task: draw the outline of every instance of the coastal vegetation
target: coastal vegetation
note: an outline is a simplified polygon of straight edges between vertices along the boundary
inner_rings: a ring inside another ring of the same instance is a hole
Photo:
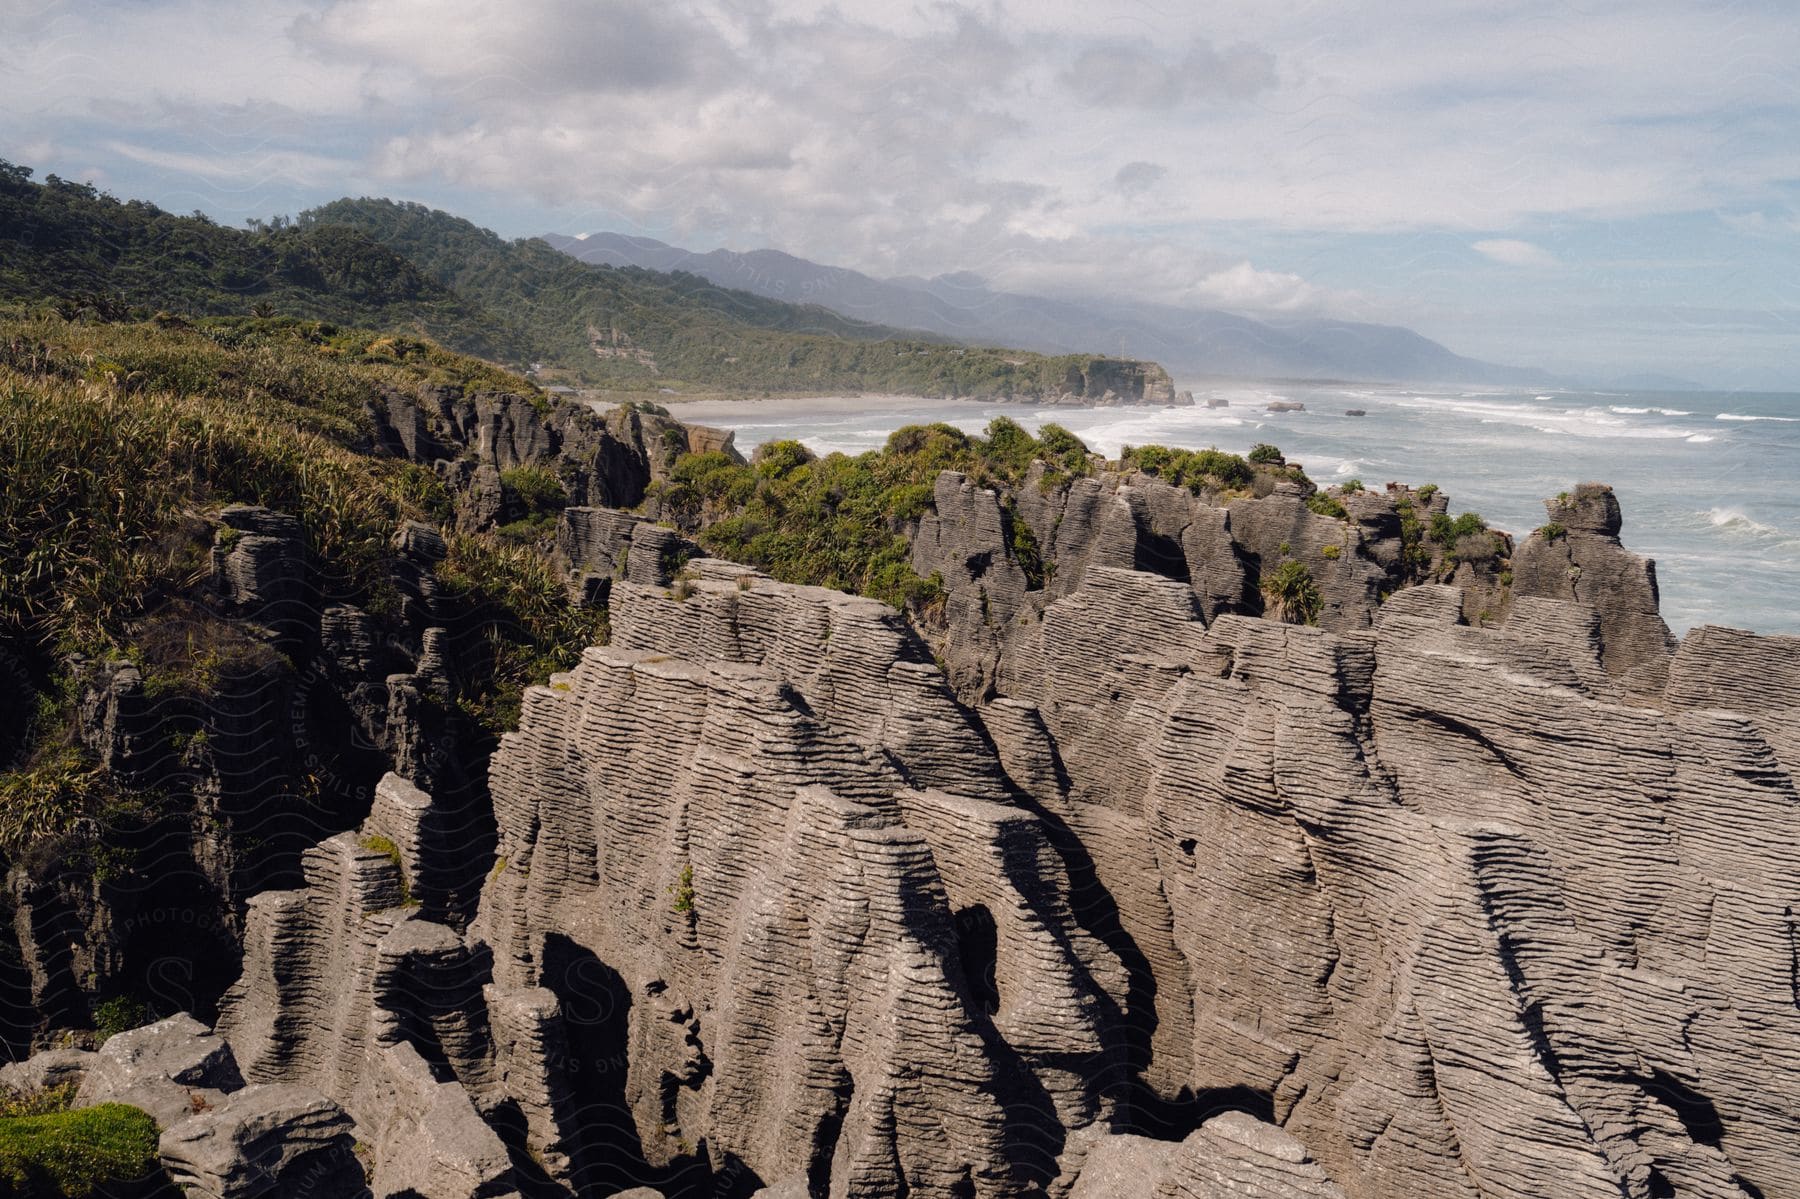
[[[1316,625],[1323,606],[1322,594],[1306,566],[1297,560],[1286,560],[1262,578],[1261,587],[1267,605],[1266,612],[1270,618],[1292,624]]]
[[[752,565],[783,581],[819,584],[870,595],[915,613],[942,601],[942,580],[921,577],[912,569],[908,526],[931,508],[934,481],[942,470],[960,470],[981,486],[1018,487],[1036,460],[1066,479],[1092,470],[1084,444],[1059,426],[1047,425],[1036,438],[1007,417],[992,421],[980,437],[944,424],[904,427],[891,435],[882,451],[818,457],[797,442],[773,442],[761,448],[753,464],[741,464],[719,453],[686,455],[677,462],[668,483],[653,486],[645,507],[696,536],[710,553]],[[1035,546],[1023,521],[1013,521],[1014,543],[1035,560]]]
[[[1248,492],[1255,478],[1254,468],[1246,458],[1214,449],[1192,450],[1152,445],[1122,447],[1120,463],[1177,486],[1184,486],[1196,494],[1207,492],[1218,494]]]
[[[434,472],[405,460],[371,454],[370,406],[390,389],[506,390],[547,403],[531,382],[425,341],[286,318],[207,318],[108,323],[43,315],[0,320],[0,592],[0,645],[38,698],[0,736],[0,842],[14,848],[62,835],[101,813],[109,827],[150,818],[166,797],[126,790],[79,743],[70,662],[126,660],[142,670],[146,695],[204,697],[219,679],[261,668],[287,669],[273,648],[195,610],[183,598],[208,575],[215,536],[227,547],[236,532],[220,529],[212,515],[231,502],[267,506],[298,518],[324,604],[353,604],[378,615],[400,606],[391,571],[394,529],[406,518],[441,524],[453,514],[454,499]],[[605,612],[572,604],[544,555],[493,533],[453,534],[438,572],[443,589],[466,604],[462,643],[482,647],[464,663],[463,706],[489,728],[504,727],[516,713],[520,689],[571,663],[582,646],[605,636]],[[544,480],[516,476],[512,482],[541,509],[555,501]]]

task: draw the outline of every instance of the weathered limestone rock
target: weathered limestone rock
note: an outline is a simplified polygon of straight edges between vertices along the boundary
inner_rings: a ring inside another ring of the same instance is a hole
[[[556,472],[573,504],[630,507],[642,502],[647,485],[665,477],[680,453],[715,451],[738,457],[730,433],[701,426],[689,427],[663,413],[625,404],[600,415],[577,403],[545,404],[541,398],[492,393],[458,394],[445,389],[423,389],[420,393],[389,392],[383,404],[369,406],[378,437],[388,451],[435,470],[457,491],[474,492],[459,517],[466,527],[491,528],[505,508],[500,472],[519,467],[546,468]]]
[[[383,1116],[375,1142],[374,1188],[377,1199],[393,1196],[419,1196],[423,1199],[488,1199],[512,1192],[511,1165],[504,1144],[477,1112],[466,1089],[455,1081],[438,1081],[413,1044],[401,1042],[381,1051],[375,1069],[373,1102]]]
[[[893,613],[879,604],[817,589],[782,586],[738,568],[702,562],[685,599],[624,583],[614,587],[614,647],[588,651],[577,671],[527,695],[525,718],[498,755],[493,783],[505,866],[491,877],[475,932],[492,947],[497,985],[545,988],[574,1004],[586,960],[617,972],[624,1027],[614,1032],[631,1065],[617,1100],[634,1130],[631,1149],[655,1168],[672,1161],[671,1142],[706,1143],[716,1162],[738,1158],[763,1180],[812,1175],[839,1196],[880,1193],[902,1175],[923,1193],[1016,1194],[1033,1179],[1049,1180],[1063,1121],[1088,1121],[1106,1109],[1093,1084],[1108,1058],[1103,1024],[1124,978],[1108,951],[1069,916],[1067,878],[1036,817],[1012,806],[989,749]]]
[[[193,1017],[183,1014],[112,1036],[90,1059],[74,1103],[82,1107],[109,1102],[125,1103],[145,1109],[165,1128],[190,1114],[198,1104],[209,1102],[244,1085],[230,1045]]]
[[[939,475],[934,489],[935,511],[922,517],[913,540],[913,569],[922,577],[940,573],[948,590],[944,658],[950,662],[982,665],[997,662],[1006,628],[1026,613],[1027,591],[1042,588],[1043,579],[1030,580],[1014,556],[1013,521],[1021,519],[1008,508],[1003,509],[995,492],[976,486],[959,473],[946,471]],[[987,682],[978,676],[952,680],[960,693],[980,692]]]
[[[575,594],[602,601],[607,593],[603,584],[624,579],[643,586],[669,586],[690,560],[704,557],[704,550],[680,533],[633,514],[605,508],[570,507],[563,510],[557,532],[557,549]]]
[[[1659,595],[1654,562],[1625,551],[1618,537],[1623,518],[1610,486],[1588,483],[1545,502],[1551,523],[1562,525],[1564,532],[1552,538],[1539,528],[1520,546],[1514,558],[1515,594],[1576,601],[1590,605],[1600,616],[1603,664],[1634,694],[1649,696],[1662,689],[1675,643],[1659,613]]]
[[[138,778],[155,750],[157,715],[145,698],[142,673],[133,663],[108,661],[93,664],[85,673],[86,683],[77,715],[83,743],[92,748],[102,767],[127,779]]]
[[[734,457],[738,456],[735,444],[735,432],[688,422],[685,426],[687,443],[687,452],[695,454],[712,453],[721,453]]]
[[[1800,640],[1699,629],[1671,656],[1640,608],[1654,575],[1619,547],[1610,493],[1582,489],[1567,506],[1566,537],[1527,543],[1520,557],[1568,552],[1625,581],[1617,589],[1553,594],[1523,585],[1502,614],[1473,627],[1461,574],[1374,600],[1400,567],[1395,495],[1346,500],[1349,521],[1319,517],[1283,482],[1222,509],[1152,480],[1076,483],[1012,501],[945,474],[914,557],[952,582],[951,678],[891,609],[705,558],[643,582],[616,566],[609,588],[614,640],[527,697],[492,766],[499,851],[467,934],[436,919],[430,879],[457,845],[433,832],[430,794],[386,782],[361,835],[331,837],[308,855],[306,886],[252,899],[245,973],[220,1020],[253,1081],[311,1085],[344,1107],[375,1151],[376,1194],[612,1193],[648,1182],[676,1194],[698,1178],[783,1195],[1343,1196],[1347,1199],[1632,1199],[1800,1195],[1800,1026],[1792,913],[1799,899]],[[1276,557],[1347,566],[1315,577],[1336,614],[1315,629],[1257,618],[1256,574]],[[599,563],[597,547],[654,528],[596,511],[565,523],[569,560]],[[1058,571],[1032,578],[1016,520]]]
[[[1100,1136],[1092,1139],[1069,1197],[1079,1199],[1343,1199],[1343,1194],[1297,1140],[1272,1126],[1238,1111],[1214,1116],[1180,1143],[1129,1135]]]
[[[1241,551],[1258,563],[1259,578],[1287,561],[1301,561],[1319,588],[1323,604],[1318,620],[1321,626],[1338,632],[1368,627],[1380,591],[1389,583],[1389,575],[1380,562],[1363,552],[1365,526],[1320,515],[1307,508],[1305,491],[1298,483],[1283,481],[1262,498],[1235,500],[1230,506],[1230,532]],[[1326,555],[1327,547],[1336,550],[1336,558]]]
[[[305,635],[307,590],[306,551],[301,523],[291,515],[248,505],[231,505],[219,513],[224,526],[211,550],[214,586],[229,611],[263,625],[289,640]]]
[[[10,1062],[0,1067],[0,1087],[16,1094],[26,1094],[82,1082],[94,1061],[94,1054],[89,1051],[73,1048],[60,1048],[35,1054],[23,1061]]]
[[[339,1106],[310,1088],[287,1084],[249,1086],[163,1130],[159,1147],[160,1157],[172,1180],[190,1195],[207,1199],[230,1199],[307,1194],[352,1194],[361,1189],[362,1171],[353,1152],[352,1122]]]
[[[238,1047],[253,1082],[303,1085],[329,1095],[355,1119],[359,1138],[375,1146],[373,1180],[377,1196],[414,1191],[431,1199],[501,1195],[515,1186],[506,1147],[474,1107],[472,1097],[496,1090],[495,1058],[484,996],[485,965],[450,927],[427,920],[408,898],[408,867],[428,880],[442,848],[421,835],[420,793],[391,776],[363,835],[339,834],[307,853],[307,887],[297,892],[266,892],[252,899],[244,975],[222,1003],[220,1029]]]

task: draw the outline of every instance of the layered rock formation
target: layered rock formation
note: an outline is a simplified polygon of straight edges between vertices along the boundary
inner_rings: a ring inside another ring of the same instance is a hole
[[[650,526],[599,510],[565,517],[566,553],[607,579],[614,640],[528,696],[491,769],[497,852],[465,927],[438,797],[395,776],[383,781],[364,825],[309,851],[302,885],[250,900],[243,976],[225,1000],[218,1031],[247,1087],[164,1147],[165,1159],[225,1195],[241,1158],[284,1162],[353,1121],[376,1195],[614,1194],[647,1183],[668,1195],[1305,1196],[1389,1199],[1800,1195],[1800,950],[1796,950],[1800,641],[1707,628],[1670,643],[1641,602],[1654,570],[1619,546],[1610,493],[1584,486],[1520,550],[1504,617],[1471,624],[1462,568],[1383,597],[1401,553],[1394,496],[1348,497],[1349,519],[1322,518],[1281,486],[1222,510],[1146,481],[999,497],[947,473],[914,542],[917,565],[943,572],[949,596],[937,654],[886,606],[700,557],[645,578],[588,546],[637,545]],[[1249,613],[1264,557],[1311,555],[1339,545],[1318,628]],[[1028,573],[1011,521],[1030,521],[1053,573]],[[1617,589],[1557,591],[1593,577],[1625,580]],[[44,1058],[37,1075],[62,1077],[82,1064]]]
[[[495,836],[485,782],[492,739],[458,702],[481,691],[495,667],[496,618],[487,597],[438,576],[450,552],[444,530],[416,521],[401,522],[388,546],[361,546],[373,563],[359,591],[321,565],[296,514],[235,503],[177,532],[194,543],[198,581],[133,627],[134,660],[73,658],[68,664],[79,741],[112,783],[144,797],[123,821],[109,811],[109,827],[83,829],[80,852],[9,862],[4,906],[11,932],[0,946],[0,1039],[17,1053],[48,1042],[53,1030],[92,1028],[98,1003],[123,998],[211,1019],[219,996],[239,971],[245,902],[260,889],[298,885],[301,855],[324,835],[355,826],[369,813],[379,779],[390,770],[432,793],[433,837],[456,852],[439,858],[417,890],[458,926],[471,914]],[[659,412],[623,407],[600,417],[582,406],[429,387],[417,395],[395,390],[370,407],[371,453],[407,460],[441,482],[446,526],[483,531],[521,514],[505,473],[522,467],[553,477],[575,504],[635,504],[680,454],[701,447],[734,454],[728,436],[689,427]],[[6,661],[0,661],[0,707],[32,708],[35,697]],[[660,530],[639,535],[640,565],[662,579],[680,553],[651,547]]]
[[[1154,574],[1186,586],[1195,618],[1208,622],[1221,613],[1263,614],[1271,604],[1263,584],[1286,564],[1300,568],[1319,596],[1315,624],[1335,632],[1370,628],[1385,597],[1424,578],[1450,578],[1459,588],[1464,616],[1475,624],[1503,619],[1512,596],[1501,575],[1511,540],[1504,534],[1483,532],[1494,548],[1487,556],[1458,561],[1453,547],[1429,541],[1402,519],[1402,511],[1424,523],[1447,512],[1442,493],[1391,486],[1384,492],[1331,492],[1346,514],[1341,518],[1322,514],[1309,505],[1315,489],[1281,468],[1258,471],[1253,494],[1225,501],[1142,474],[1111,472],[1054,484],[1035,463],[1022,484],[1006,494],[978,486],[958,472],[943,472],[935,482],[933,510],[921,517],[912,536],[914,570],[922,576],[939,575],[949,594],[941,622],[927,630],[962,699],[975,703],[991,693],[1006,656],[1029,655],[1047,606],[1081,588],[1091,567]],[[1594,544],[1599,560],[1642,562],[1620,549],[1616,539]],[[1022,528],[1039,562],[1034,575],[1018,554]]]
[[[257,901],[263,940],[223,1026],[255,1081],[307,1081],[380,1127],[381,1057],[412,1050],[547,1181],[578,1190],[645,1180],[837,1195],[1070,1193],[1435,1195],[1778,1195],[1793,1178],[1799,1033],[1790,909],[1800,882],[1779,849],[1798,835],[1788,720],[1800,687],[1744,688],[1746,666],[1795,673],[1787,643],[1703,629],[1680,654],[1626,663],[1636,613],[1523,595],[1498,629],[1467,626],[1458,588],[1412,587],[1381,606],[1374,627],[1305,628],[1232,614],[1210,584],[1228,540],[1170,519],[1169,540],[1193,548],[1188,579],[1133,568],[1158,517],[1130,490],[1063,513],[1070,581],[1052,597],[991,562],[987,606],[1008,621],[981,706],[966,709],[897,615],[872,601],[782,585],[725,562],[688,562],[679,588],[612,582],[614,642],[530,697],[493,766],[500,855],[466,938],[402,905],[393,877],[429,872],[411,832],[430,802],[376,806],[400,866],[344,836],[322,846],[306,892]],[[1004,544],[996,500],[946,475],[919,552],[957,556],[953,535]],[[321,1013],[319,977],[359,980]],[[1666,690],[1644,703],[1646,671],[1668,676]],[[1242,1109],[1186,1135],[1221,1104]]]

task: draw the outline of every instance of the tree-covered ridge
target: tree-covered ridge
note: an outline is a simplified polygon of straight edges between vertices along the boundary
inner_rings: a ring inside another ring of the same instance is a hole
[[[527,350],[522,331],[494,313],[483,311],[427,278],[412,262],[357,230],[341,226],[296,227],[284,221],[245,231],[217,225],[201,214],[179,216],[138,200],[121,202],[88,186],[49,176],[41,185],[31,182],[27,169],[0,162],[0,298],[53,306],[68,316],[84,310],[111,320],[163,310],[191,316],[248,315],[261,311],[367,327],[423,333],[464,351],[500,361],[520,361]]]
[[[1109,360],[957,346],[933,336],[854,321],[815,305],[796,305],[716,286],[697,276],[582,264],[538,239],[507,240],[468,221],[416,204],[377,199],[340,200],[298,215],[232,229],[198,214],[179,216],[142,201],[123,201],[52,175],[36,184],[27,168],[0,162],[0,300],[52,307],[67,317],[86,311],[110,321],[167,312],[189,315],[281,315],[429,337],[448,347],[520,369],[540,363],[545,377],[588,386],[633,390],[700,388],[748,391],[878,390],[904,394],[982,396],[1039,395],[1064,389]]]
[[[1092,355],[1056,356],[949,344],[945,338],[856,321],[815,305],[792,304],[718,286],[697,275],[583,264],[537,238],[508,241],[466,220],[413,203],[368,198],[337,201],[300,215],[301,228],[337,225],[353,228],[416,262],[434,281],[492,311],[503,311],[530,327],[541,342],[541,360],[562,367],[584,382],[630,389],[682,384],[760,390],[881,390],[904,394],[980,396],[1042,395],[1066,388],[1092,368]]]

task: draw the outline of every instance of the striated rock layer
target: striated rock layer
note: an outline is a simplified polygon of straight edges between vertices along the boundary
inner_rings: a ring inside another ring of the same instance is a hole
[[[742,567],[700,558],[655,584],[620,568],[609,579],[614,641],[528,696],[491,769],[499,854],[465,932],[449,919],[432,796],[390,778],[360,833],[330,838],[307,856],[305,886],[252,901],[242,976],[219,1025],[250,1084],[307,1086],[341,1104],[372,1151],[376,1194],[614,1193],[648,1181],[670,1194],[1332,1196],[1367,1199],[1800,1195],[1800,803],[1795,788],[1800,642],[1704,628],[1674,647],[1654,619],[1654,571],[1619,546],[1610,492],[1586,488],[1564,501],[1561,535],[1534,534],[1503,622],[1465,623],[1470,596],[1456,585],[1415,586],[1318,629],[1241,614],[1242,546],[1286,509],[1269,535],[1298,545],[1312,515],[1275,493],[1215,527],[1201,508],[1139,513],[1132,506],[1179,501],[1147,489],[1064,496],[1057,586],[1029,589],[1001,554],[949,591],[982,584],[995,623],[968,707],[899,615],[872,600],[775,583]],[[915,552],[951,564],[1006,528],[991,495],[947,475]],[[1148,531],[1184,547],[1185,578],[1142,568]],[[1637,582],[1593,593],[1557,589],[1599,574]],[[584,515],[593,538],[638,530]]]

